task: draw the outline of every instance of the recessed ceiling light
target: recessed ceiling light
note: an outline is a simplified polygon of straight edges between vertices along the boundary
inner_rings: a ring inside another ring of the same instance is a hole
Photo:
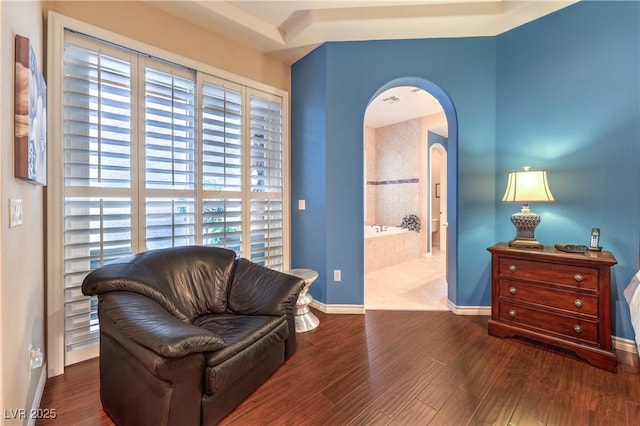
[[[392,104],[400,101],[400,100],[397,96],[393,95],[392,96],[382,99],[382,101],[387,103]]]

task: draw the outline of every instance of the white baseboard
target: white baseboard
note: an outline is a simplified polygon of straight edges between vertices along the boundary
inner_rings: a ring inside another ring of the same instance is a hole
[[[331,314],[365,314],[365,307],[362,305],[325,304],[314,300],[310,303],[310,307],[314,308],[324,313]],[[482,306],[457,306],[449,301],[447,303],[450,311],[457,315],[485,315],[489,316],[491,313],[491,308]]]
[[[324,313],[331,314],[364,314],[365,310],[363,305],[354,305],[332,304],[328,305],[314,300],[310,304],[310,306]]]
[[[448,300],[447,304],[449,308],[454,314],[459,315],[480,315],[491,316],[491,307],[483,306],[458,306],[454,304]]]
[[[627,352],[638,356],[638,349],[635,341],[615,336],[612,336],[613,345],[616,350],[621,351]]]
[[[365,314],[365,307],[362,305],[325,304],[314,300],[310,303],[310,307],[314,308],[324,313],[331,314]],[[482,306],[457,306],[448,301],[448,307],[455,315],[485,315],[489,316],[491,313],[491,308]]]
[[[42,399],[47,378],[47,365],[46,361],[40,369],[40,375],[32,404],[31,409],[28,413],[37,413]],[[27,426],[35,426],[36,418],[38,416],[29,416]]]

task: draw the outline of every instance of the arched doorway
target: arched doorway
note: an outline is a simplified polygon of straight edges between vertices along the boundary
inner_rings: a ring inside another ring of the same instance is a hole
[[[379,89],[371,99],[369,106],[379,97],[388,102],[402,102],[392,96],[385,96],[386,90],[408,86],[411,92],[426,92],[438,103],[445,118],[445,127],[448,132],[448,141],[445,146],[428,145],[425,127],[415,126],[424,136],[422,143],[423,150],[419,157],[423,159],[426,170],[430,169],[430,150],[433,146],[439,154],[444,153],[438,188],[431,184],[431,180],[424,170],[420,175],[424,186],[422,205],[422,228],[427,236],[422,245],[422,254],[430,253],[433,248],[431,238],[436,236],[431,234],[432,218],[430,198],[434,196],[433,191],[438,191],[442,204],[437,212],[438,228],[436,232],[445,265],[442,266],[443,276],[441,285],[445,287],[444,294],[447,308],[455,303],[456,297],[455,279],[457,262],[454,256],[457,250],[456,225],[457,210],[455,204],[456,188],[457,122],[452,102],[443,90],[426,80],[414,78],[402,78],[390,82]],[[419,180],[405,177],[398,179],[371,179],[371,157],[376,155],[375,149],[365,146],[363,150],[364,154],[365,210],[365,225],[381,225],[386,228],[390,224],[372,222],[371,210],[373,209],[370,195],[376,187],[386,185],[389,189],[394,183],[415,182]],[[365,260],[364,300],[366,309],[378,309],[369,303],[367,295],[367,260]],[[364,127],[365,140],[372,131]],[[415,291],[413,296],[421,297]],[[367,256],[367,250],[365,246],[365,259]]]
[[[410,86],[398,86],[380,93],[369,105],[364,118],[365,183],[365,305],[365,309],[428,310],[447,310],[447,287],[445,278],[446,252],[440,252],[440,223],[446,224],[446,216],[440,217],[447,209],[440,206],[440,199],[446,191],[446,182],[441,173],[447,169],[441,163],[446,157],[441,152],[430,150],[436,140],[441,146],[444,138],[435,132],[447,127],[444,111],[435,98],[422,89]],[[438,237],[437,244],[433,244],[433,237]]]

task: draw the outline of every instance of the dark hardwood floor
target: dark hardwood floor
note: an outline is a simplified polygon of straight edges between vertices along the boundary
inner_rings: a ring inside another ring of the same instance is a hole
[[[514,339],[500,339],[487,335],[487,316],[457,316],[449,312],[414,312],[368,311],[366,315],[326,315],[316,311],[321,326],[310,332],[298,334],[299,348],[295,355],[220,424],[228,426],[261,425],[522,425],[638,425],[640,421],[640,375],[631,357],[619,364],[617,374],[592,367],[565,354]],[[66,368],[66,374],[48,380],[40,408],[56,409],[57,418],[53,420],[38,420],[37,425],[113,425],[101,408],[99,397],[98,360],[92,360]]]

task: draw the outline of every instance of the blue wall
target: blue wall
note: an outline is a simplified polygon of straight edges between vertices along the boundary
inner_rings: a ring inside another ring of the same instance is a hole
[[[305,143],[292,143],[291,154],[292,171],[291,184],[291,203],[292,207],[291,224],[292,245],[291,262],[292,268],[310,268],[318,271],[318,277],[313,286],[314,296],[319,300],[326,300],[326,284],[327,210],[326,196],[327,190],[327,177],[326,172],[327,164],[325,144],[326,138],[326,94],[327,90],[326,77],[326,53],[324,49],[317,49],[305,57],[296,67],[298,71],[292,77],[292,86],[298,88],[292,91],[298,95],[291,98],[291,119],[297,133],[303,135]],[[298,210],[298,200],[305,200],[306,210]],[[299,138],[292,136],[292,142]]]
[[[639,223],[640,111],[640,2],[591,2],[575,5],[498,37],[497,112],[497,169],[496,192],[504,191],[508,171],[527,165],[547,170],[550,188],[556,200],[550,204],[531,205],[532,209],[541,214],[542,220],[536,231],[537,239],[547,245],[562,241],[589,244],[591,227],[599,227],[601,231],[601,245],[615,255],[619,263],[614,269],[612,297],[615,311],[614,335],[632,338],[627,304],[622,292],[638,266]],[[513,239],[515,231],[508,218],[520,206],[500,203],[496,218],[497,240]]]
[[[363,119],[368,103],[380,92],[392,86],[413,85],[424,88],[437,97],[448,115],[450,137],[449,160],[457,165],[458,174],[449,175],[449,249],[463,243],[465,250],[450,254],[449,270],[450,300],[461,305],[486,305],[490,301],[487,241],[493,241],[495,233],[495,90],[496,39],[481,38],[329,43],[320,47],[292,66],[292,199],[294,203],[292,214],[292,267],[312,267],[320,272],[320,277],[310,291],[317,300],[329,304],[362,305],[364,284],[363,199]],[[324,115],[316,119],[324,122],[324,136],[309,131],[304,116],[319,104],[325,106]],[[295,182],[306,181],[309,170],[321,170],[327,186],[303,188]],[[295,203],[298,198],[313,199],[325,205],[322,213],[296,210]],[[324,153],[306,162],[296,160],[311,147]],[[324,252],[314,260],[306,255],[306,262],[302,262],[303,253],[318,250],[317,243]],[[342,282],[336,284],[330,280],[334,269],[342,269]],[[319,217],[302,226],[301,217]],[[316,88],[315,83],[327,88],[324,92]],[[449,164],[448,169],[453,174],[457,167]],[[459,280],[466,282],[467,286],[456,286]],[[325,234],[319,240],[309,235]],[[461,181],[469,182],[466,186],[457,185]],[[466,267],[457,268],[456,260]],[[459,213],[455,221],[456,208]]]
[[[449,190],[449,240],[454,252],[449,252],[449,299],[458,306],[490,306],[490,261],[486,248],[496,242],[512,239],[516,233],[508,218],[519,206],[500,203],[508,171],[526,165],[547,169],[555,203],[531,206],[543,216],[535,236],[547,246],[558,241],[587,243],[591,227],[601,227],[601,244],[615,254],[620,264],[614,268],[615,335],[631,339],[632,332],[622,290],[637,267],[639,238],[640,96],[640,4],[636,2],[582,2],[496,37],[327,43],[292,66],[292,250],[292,267],[312,267],[320,272],[319,282],[310,289],[313,296],[325,304],[363,304],[363,116],[368,103],[381,90],[408,82],[438,94],[439,99],[452,103],[447,116],[457,122],[449,141]],[[342,269],[343,281],[335,284],[328,279],[333,269]],[[307,212],[294,209],[298,198],[307,199]],[[317,208],[309,210],[310,200]]]

